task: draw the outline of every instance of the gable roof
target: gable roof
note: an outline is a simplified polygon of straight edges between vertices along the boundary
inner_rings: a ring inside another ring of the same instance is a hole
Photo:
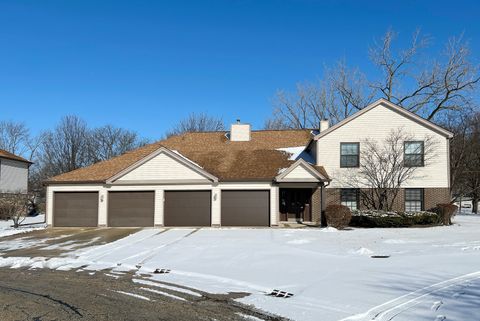
[[[287,179],[287,177],[292,171],[298,167],[301,167],[314,177],[317,179],[315,180],[320,182],[327,181],[331,181],[323,168],[324,167],[318,167],[307,163],[304,159],[300,158],[288,168],[275,177],[276,182],[288,181],[292,181],[291,179]]]
[[[272,181],[278,174],[279,169],[288,167],[296,161],[289,159],[290,154],[276,149],[281,148],[304,146],[311,140],[311,130],[263,130],[251,132],[251,140],[246,142],[232,142],[226,136],[227,132],[196,132],[173,136],[161,141],[147,145],[114,158],[56,176],[45,182],[50,184],[61,183],[85,183],[90,182],[105,183],[135,164],[140,162],[156,151],[163,147],[171,151],[176,151],[186,158],[200,167],[206,172],[222,181],[256,180],[261,181]]]
[[[26,159],[9,152],[4,150],[0,149],[0,158],[2,158],[19,161],[31,164],[34,164],[30,161],[26,160]]]
[[[325,136],[360,116],[364,114],[370,110],[379,106],[385,106],[409,119],[414,121],[448,138],[453,138],[453,133],[437,125],[432,122],[427,120],[412,112],[389,101],[385,99],[381,98],[373,103],[352,115],[348,117],[331,127],[323,131],[316,135],[313,139],[317,140]]]
[[[120,178],[157,156],[163,153],[169,156],[178,162],[198,173],[208,179],[214,182],[218,182],[218,178],[214,176],[202,169],[199,165],[194,163],[179,153],[176,153],[162,146],[147,156],[134,163],[118,173],[111,177],[105,182],[112,183],[116,180]]]

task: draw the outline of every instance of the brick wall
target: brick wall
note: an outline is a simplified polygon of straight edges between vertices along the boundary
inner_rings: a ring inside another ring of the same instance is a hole
[[[450,203],[450,192],[449,188],[424,188],[424,207],[426,210],[430,209],[434,207],[440,203]],[[340,189],[326,188],[325,191],[325,200],[326,198],[325,206],[333,204],[340,204]],[[393,210],[400,211],[404,211],[404,189],[401,189],[397,195],[393,206]],[[360,209],[365,208],[360,200]]]
[[[312,196],[312,222],[317,223],[319,223],[321,218],[321,188],[319,187],[315,189],[314,190]]]

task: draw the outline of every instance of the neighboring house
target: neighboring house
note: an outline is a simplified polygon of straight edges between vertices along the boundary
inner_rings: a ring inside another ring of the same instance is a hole
[[[29,161],[21,157],[0,149],[0,193],[8,193],[27,192],[28,188],[28,182],[29,168],[32,163]]]
[[[47,223],[52,226],[275,226],[284,221],[320,222],[322,210],[329,204],[343,203],[353,208],[361,207],[358,193],[353,193],[335,177],[343,172],[341,147],[346,143],[350,161],[362,152],[361,141],[366,138],[385,138],[392,128],[401,127],[414,135],[419,142],[426,134],[434,136],[437,141],[437,156],[434,163],[418,169],[421,178],[410,181],[401,191],[396,206],[398,210],[410,209],[421,210],[449,200],[449,140],[451,133],[394,104],[382,99],[328,129],[328,122],[322,122],[320,130],[272,130],[252,131],[249,124],[232,124],[230,132],[187,133],[148,145],[109,160],[54,177],[47,181]]]

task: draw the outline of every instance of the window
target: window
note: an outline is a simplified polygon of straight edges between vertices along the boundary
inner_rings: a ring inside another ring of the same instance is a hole
[[[422,141],[408,141],[404,143],[404,165],[407,167],[419,167],[424,166],[424,142]]]
[[[405,189],[405,211],[407,212],[422,211],[424,207],[424,193],[423,189]]]
[[[359,193],[358,189],[341,189],[341,204],[350,208],[350,210],[354,210],[358,209],[359,197]]]
[[[340,167],[346,167],[344,168],[353,167],[359,167],[359,143],[341,143],[340,146]]]

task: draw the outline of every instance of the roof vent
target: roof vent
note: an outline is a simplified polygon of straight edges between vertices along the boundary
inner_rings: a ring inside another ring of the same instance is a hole
[[[231,125],[230,138],[231,141],[250,141],[251,137],[251,129],[250,124],[244,124],[240,123],[240,118],[239,120],[238,118],[236,123]]]
[[[322,132],[328,129],[329,127],[329,121],[328,119],[324,119],[320,121],[320,129],[319,127],[320,132]]]

